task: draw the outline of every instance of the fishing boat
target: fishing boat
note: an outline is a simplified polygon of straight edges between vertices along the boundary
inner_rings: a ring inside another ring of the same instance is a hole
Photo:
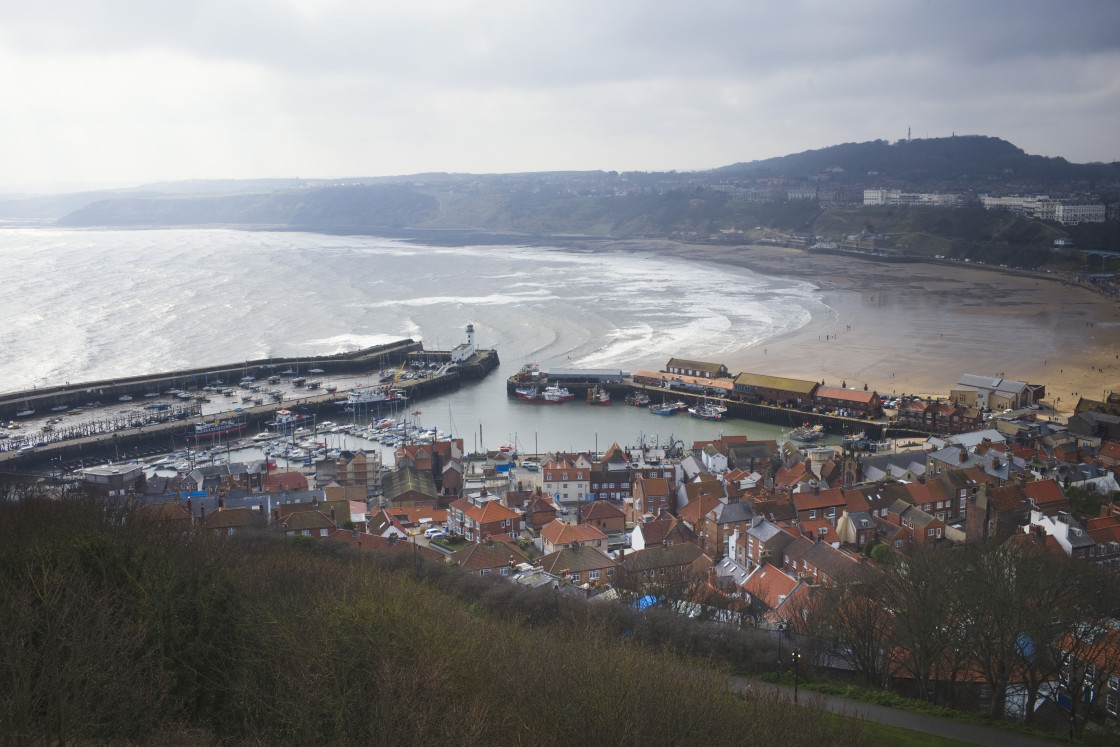
[[[666,402],[656,405],[650,405],[650,412],[657,415],[673,415],[688,408],[683,401],[671,402],[673,403]]]
[[[216,421],[209,423],[197,424],[193,433],[189,433],[185,436],[187,440],[197,440],[220,437],[220,436],[232,433],[237,433],[243,430],[247,427],[247,423],[243,420],[239,421]]]
[[[566,388],[552,385],[543,388],[535,387],[530,387],[518,388],[515,392],[518,398],[529,402],[551,404],[561,403],[574,399],[575,395]]]
[[[811,442],[819,439],[825,435],[825,431],[823,425],[811,425],[807,423],[802,426],[791,431],[790,438],[796,441],[805,442]]]
[[[715,404],[705,403],[688,409],[690,416],[697,418],[708,420],[722,420],[727,410],[725,406]]]
[[[343,406],[366,405],[387,402],[404,402],[408,400],[406,390],[384,386],[374,386],[372,387],[358,387],[350,390],[346,400],[339,400],[339,404]]]
[[[611,396],[608,390],[601,386],[596,386],[589,389],[587,393],[587,404],[592,405],[609,405],[611,401]]]
[[[842,446],[846,448],[864,448],[868,446],[869,442],[865,432],[861,432],[844,435],[842,438]]]
[[[268,427],[278,431],[289,431],[312,423],[314,419],[312,416],[308,415],[292,413],[291,411],[282,409],[276,411],[274,419],[266,423]]]
[[[642,407],[650,405],[650,399],[649,395],[641,391],[633,391],[626,395],[625,401],[627,405]]]

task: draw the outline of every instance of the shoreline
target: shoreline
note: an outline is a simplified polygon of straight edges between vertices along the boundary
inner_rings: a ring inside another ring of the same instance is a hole
[[[736,356],[727,366],[773,374],[860,388],[865,385],[883,395],[913,394],[945,397],[964,372],[1046,385],[1046,399],[1060,415],[1071,415],[1078,398],[1103,399],[1109,391],[1120,390],[1120,310],[1112,300],[1096,292],[1053,279],[1012,274],[979,267],[920,263],[879,263],[858,258],[810,254],[798,249],[761,246],[719,247],[686,244],[676,248],[663,245],[652,250],[679,257],[744,267],[764,274],[807,280],[815,285],[828,312],[819,312],[806,326],[753,347],[754,355]]]

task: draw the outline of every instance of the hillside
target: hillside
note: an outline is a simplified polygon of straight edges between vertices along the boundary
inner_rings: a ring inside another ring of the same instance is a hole
[[[479,234],[503,235],[498,241],[548,242],[570,238],[664,238],[703,242],[744,243],[775,235],[821,236],[837,242],[861,232],[880,234],[879,245],[921,254],[954,256],[1027,267],[1051,265],[1075,269],[1081,260],[1052,252],[1054,238],[1073,238],[1080,248],[1113,251],[1120,245],[1120,223],[1068,227],[976,208],[979,193],[1090,194],[1106,202],[1120,200],[1120,164],[1071,164],[1063,159],[1034,156],[999,138],[964,136],[914,141],[851,143],[702,172],[678,173],[557,172],[485,175],[441,174],[351,179],[344,184],[310,180],[224,180],[146,185],[144,193],[82,195],[0,203],[0,219],[58,214],[58,225],[78,227],[223,226],[383,234],[447,242],[480,240]],[[862,189],[886,187],[959,193],[965,208],[863,208]],[[791,191],[810,189],[810,199],[790,199]]]
[[[683,652],[751,657],[771,668],[775,651],[670,613],[658,617],[613,604],[591,604],[548,588],[532,591],[405,554],[357,554],[344,543],[272,536],[221,537],[185,531],[82,497],[59,500],[28,496],[0,504],[0,734],[10,743],[234,744],[704,744],[775,743],[802,745],[867,743],[861,724],[782,701],[738,698],[729,691],[726,678],[683,657]]]
[[[1050,183],[1098,182],[1120,178],[1120,164],[1073,164],[1064,159],[1030,155],[1012,144],[999,138],[980,136],[949,137],[892,142],[881,140],[859,143],[848,143],[765,160],[735,164],[717,169],[713,173],[724,175],[805,178],[831,170],[835,178],[863,178],[871,171],[883,179],[904,181],[912,184],[975,183],[988,185],[991,181],[1034,180]]]

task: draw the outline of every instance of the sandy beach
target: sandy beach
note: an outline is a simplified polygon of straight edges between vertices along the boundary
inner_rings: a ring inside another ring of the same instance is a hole
[[[722,360],[732,371],[747,371],[817,380],[833,386],[868,387],[884,395],[911,394],[945,396],[963,373],[996,376],[1046,385],[1047,400],[1061,414],[1070,414],[1079,396],[1100,399],[1120,387],[1120,307],[1100,294],[1040,277],[1024,277],[987,269],[918,263],[896,264],[806,253],[799,249],[753,246],[730,247],[642,242],[641,249],[702,261],[743,266],[762,273],[811,281],[820,289],[822,302],[828,307],[802,329],[759,346],[733,360]]]

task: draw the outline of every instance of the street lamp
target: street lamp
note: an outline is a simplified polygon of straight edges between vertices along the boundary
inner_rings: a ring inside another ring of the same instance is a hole
[[[777,629],[779,634],[778,639],[777,672],[780,682],[782,674],[782,670],[781,666],[784,661],[782,650],[782,641],[786,627],[785,623],[783,622],[778,624]]]
[[[791,656],[793,665],[795,682],[794,701],[796,705],[798,702],[798,664],[801,657],[801,653],[800,649],[795,647],[792,651]]]

